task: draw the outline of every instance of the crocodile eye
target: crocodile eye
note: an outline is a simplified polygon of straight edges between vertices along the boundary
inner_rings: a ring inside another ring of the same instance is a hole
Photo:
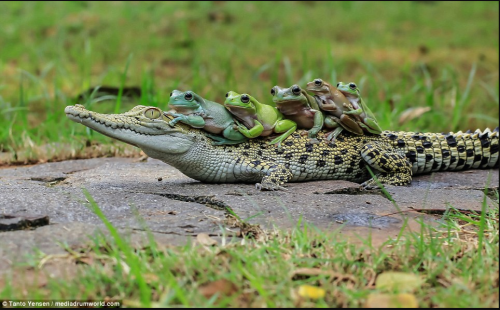
[[[145,116],[150,119],[156,119],[160,117],[161,116],[161,112],[157,109],[155,108],[148,108],[144,113]]]
[[[299,86],[295,85],[292,88],[292,93],[295,95],[300,95],[301,91],[301,88]]]
[[[241,97],[241,102],[246,103],[248,103],[250,100],[249,96],[245,94],[244,93]]]
[[[315,79],[314,82],[315,85],[318,86],[322,86],[323,82],[321,79]]]
[[[192,99],[193,101],[193,94],[188,92],[188,94],[187,92],[184,96],[185,100],[191,101]]]
[[[271,90],[271,94],[273,97],[276,93],[274,86]]]
[[[349,86],[349,88],[353,89],[353,90],[357,88],[356,84],[354,83],[350,83]]]

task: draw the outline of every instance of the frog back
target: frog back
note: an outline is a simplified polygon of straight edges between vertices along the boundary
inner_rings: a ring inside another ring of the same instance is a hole
[[[223,105],[216,102],[210,101],[205,99],[202,105],[203,108],[208,117],[205,121],[207,125],[219,127],[223,129],[230,125],[234,122],[232,116]]]
[[[257,118],[263,125],[266,131],[267,130],[272,130],[275,126],[276,122],[284,118],[282,113],[276,108],[270,105],[259,103],[261,104],[256,105]]]

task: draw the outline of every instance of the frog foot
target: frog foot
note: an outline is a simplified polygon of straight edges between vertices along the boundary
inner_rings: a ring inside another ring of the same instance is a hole
[[[336,132],[332,131],[331,132],[327,134],[326,140],[332,142],[334,142],[336,137],[335,138],[335,133]]]
[[[278,151],[281,151],[282,148],[281,141],[275,142],[273,144],[273,141],[268,142],[269,145],[272,145],[276,147]]]
[[[327,140],[331,142],[335,141],[336,138],[344,128],[342,127],[337,127],[336,129],[329,133],[328,134],[326,138]]]
[[[173,127],[178,123],[180,119],[178,118],[176,118],[170,121],[169,122],[168,124],[172,127]]]
[[[312,144],[318,144],[321,142],[316,138],[310,138],[308,142]]]

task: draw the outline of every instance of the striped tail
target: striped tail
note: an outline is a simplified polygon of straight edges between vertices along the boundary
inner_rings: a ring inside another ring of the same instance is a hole
[[[483,168],[493,168],[498,167],[499,141],[499,128],[497,127],[493,132],[488,128],[482,132],[478,129],[473,133],[469,132],[463,133],[460,131],[454,134],[452,133],[445,135],[445,138],[450,150],[450,156],[449,165],[446,170],[454,171],[461,170]]]
[[[469,131],[464,133],[460,131],[456,133],[410,133],[396,132],[386,135],[392,142],[395,147],[403,151],[408,159],[412,164],[413,174],[421,174],[438,171],[456,171],[469,169],[488,168],[495,168],[499,166],[499,128],[497,127],[492,132],[489,128],[483,131],[478,129],[473,133]]]

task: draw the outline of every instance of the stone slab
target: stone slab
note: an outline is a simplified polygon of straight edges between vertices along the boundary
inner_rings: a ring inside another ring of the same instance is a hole
[[[258,191],[253,184],[205,184],[189,178],[171,166],[150,158],[145,162],[124,158],[104,158],[49,163],[26,167],[16,167],[0,169],[0,214],[15,214],[19,216],[48,216],[51,224],[34,230],[0,232],[0,256],[7,265],[31,252],[34,246],[46,253],[57,253],[63,249],[54,245],[56,240],[75,246],[82,245],[89,241],[87,235],[102,227],[101,221],[92,211],[83,191],[87,190],[109,220],[117,227],[138,235],[147,227],[166,244],[179,244],[200,233],[221,234],[231,228],[222,226],[225,215],[224,211],[209,206],[229,206],[241,218],[269,229],[275,227],[283,229],[296,227],[298,222],[327,231],[339,230],[347,236],[362,236],[371,233],[373,239],[378,235],[382,240],[390,236],[396,236],[403,222],[403,215],[411,219],[410,228],[418,224],[413,220],[420,218],[430,222],[435,221],[436,217],[408,211],[412,208],[433,209],[445,209],[450,205],[461,209],[480,210],[484,201],[490,208],[496,204],[481,191],[490,177],[489,189],[498,189],[498,170],[474,170],[463,172],[446,172],[414,177],[413,185],[405,187],[388,186],[387,190],[395,201],[398,208],[378,190],[370,191],[362,190],[359,184],[345,181],[318,181],[287,184],[287,191]]]

